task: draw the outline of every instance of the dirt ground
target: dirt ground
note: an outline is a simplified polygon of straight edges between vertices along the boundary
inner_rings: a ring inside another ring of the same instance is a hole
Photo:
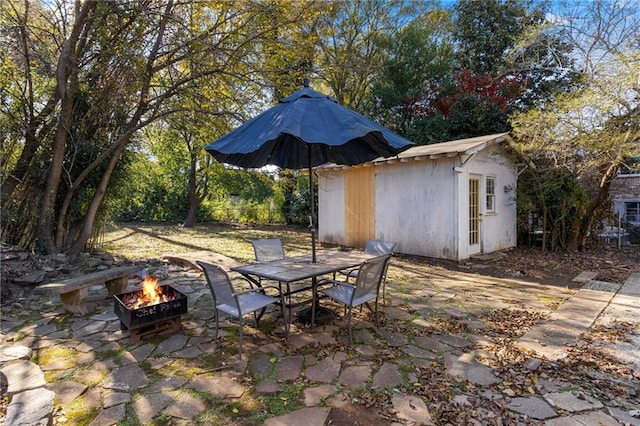
[[[536,282],[543,284],[573,288],[582,285],[572,280],[583,271],[590,271],[597,272],[596,280],[622,284],[632,272],[640,272],[640,246],[630,249],[618,249],[599,248],[575,253],[544,251],[534,248],[517,248],[498,253],[480,256],[461,262],[451,262],[432,259],[424,259],[425,262],[455,270],[470,271],[483,275],[504,278],[517,278],[521,280]]]

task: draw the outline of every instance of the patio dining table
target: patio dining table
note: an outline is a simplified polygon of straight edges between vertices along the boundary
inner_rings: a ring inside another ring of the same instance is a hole
[[[316,313],[318,277],[358,267],[367,260],[376,256],[359,252],[352,252],[333,250],[324,250],[316,253],[316,263],[312,262],[312,256],[308,255],[291,257],[267,262],[261,262],[229,268],[241,274],[255,284],[261,287],[261,280],[268,280],[277,281],[279,285],[286,284],[287,290],[282,294],[289,299],[288,309],[290,318],[291,295],[303,291],[312,290],[311,305],[311,326],[315,326]],[[303,281],[311,279],[311,284],[304,285]],[[292,291],[291,284],[295,284]],[[287,317],[286,322],[291,320]]]

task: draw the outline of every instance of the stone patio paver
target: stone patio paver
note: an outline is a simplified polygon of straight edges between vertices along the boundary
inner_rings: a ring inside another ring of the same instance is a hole
[[[154,417],[170,403],[172,399],[169,395],[162,393],[151,393],[144,395],[133,403],[133,409],[139,421],[143,424],[149,424]]]
[[[329,409],[321,407],[307,407],[287,414],[266,419],[263,426],[296,426],[300,425],[311,426],[324,426],[329,413]]]
[[[126,392],[119,392],[111,390],[106,390],[103,395],[103,408],[108,408],[116,405],[125,404],[131,401],[131,394]]]
[[[325,383],[332,383],[338,376],[340,372],[341,364],[333,359],[328,357],[314,365],[305,369],[305,377],[312,382]]]
[[[620,423],[614,418],[600,411],[593,411],[587,413],[558,418],[546,421],[544,425],[547,426],[589,426],[593,425],[602,426],[620,426]]]
[[[258,394],[269,395],[275,394],[280,392],[282,388],[281,388],[280,384],[273,380],[266,380],[260,382],[256,384],[255,389]]]
[[[640,426],[640,416],[636,417],[632,417],[628,412],[621,409],[617,407],[607,407],[607,411],[609,415],[613,417],[625,425]]]
[[[355,365],[353,366],[349,366],[343,369],[338,379],[338,384],[344,387],[351,388],[363,388],[367,383],[369,379],[371,373],[372,367],[368,365]]]
[[[273,357],[265,353],[259,353],[249,359],[248,366],[248,371],[251,376],[255,378],[260,378],[265,377],[270,374],[273,363],[272,361]]]
[[[279,382],[290,382],[295,380],[300,377],[300,373],[303,367],[304,357],[302,356],[289,356],[280,359],[276,367],[275,374],[276,380]]]
[[[393,394],[391,401],[399,419],[408,421],[420,425],[434,425],[429,412],[424,402],[419,398],[411,395]]]
[[[117,368],[110,373],[102,382],[102,386],[109,389],[125,391],[134,391],[146,387],[149,383],[149,379],[141,368],[136,364],[129,364],[122,367]]]
[[[402,352],[410,357],[415,358],[420,358],[424,359],[433,360],[438,359],[439,355],[429,350],[424,349],[411,345],[406,345],[399,348]]]
[[[380,367],[373,377],[373,381],[371,387],[373,389],[385,389],[394,388],[401,385],[403,382],[402,376],[399,370],[399,367],[396,363],[386,362]]]
[[[566,355],[566,347],[576,344],[578,336],[587,330],[609,303],[619,289],[620,285],[597,281],[590,281],[570,299],[556,310],[547,321],[531,329],[518,340],[518,344],[526,349],[533,350],[553,361],[562,358]]]
[[[153,353],[154,356],[159,356],[169,354],[178,351],[184,347],[188,341],[188,337],[182,334],[175,334],[164,340],[158,345]]]
[[[164,413],[174,417],[186,420],[192,420],[206,410],[206,405],[200,398],[184,392],[179,392],[173,391],[171,395],[174,401],[169,406],[162,411]]]
[[[101,411],[99,415],[88,425],[91,426],[107,426],[114,425],[121,421],[125,420],[126,416],[126,407],[124,403],[117,405],[111,406]]]
[[[458,357],[458,356],[451,354],[445,354],[445,365],[447,368],[447,374],[467,380],[472,383],[478,385],[489,385],[499,383],[501,379],[493,374],[492,370],[478,361],[473,353],[466,353]]]
[[[207,392],[222,398],[239,398],[246,392],[246,388],[231,378],[226,376],[209,376],[205,377],[197,377],[185,385],[190,388],[200,392]]]
[[[88,388],[87,386],[81,383],[71,380],[60,380],[48,385],[47,384],[47,388],[55,393],[56,397],[56,401],[63,406],[68,404],[73,401],[79,396],[85,392]]]
[[[601,402],[587,394],[579,392],[555,392],[553,393],[544,394],[543,397],[547,402],[556,408],[572,413],[603,408],[604,407]]]
[[[6,409],[5,417],[4,421],[7,426],[21,426],[44,425],[51,424],[53,416],[54,402],[55,393],[45,389],[30,389],[14,394]]]
[[[452,346],[443,343],[438,339],[439,335],[433,336],[428,336],[424,335],[422,336],[418,336],[413,339],[413,344],[417,345],[425,349],[427,349],[433,352],[444,352],[452,350]]]
[[[19,360],[4,365],[0,370],[0,372],[6,376],[8,384],[7,394],[11,395],[23,392],[29,390],[43,387],[46,383],[44,374],[39,366],[32,362],[24,360]]]
[[[529,397],[520,397],[514,398],[507,404],[507,408],[518,413],[525,415],[534,419],[541,420],[552,418],[557,416],[557,412],[545,401],[541,398],[533,396]]]
[[[334,394],[336,390],[333,385],[327,384],[317,386],[305,388],[303,392],[303,403],[307,406],[316,406],[320,404],[323,400]]]
[[[19,359],[24,360],[29,360],[33,354],[33,350],[31,348],[21,345],[7,345],[5,342],[0,345],[0,364]]]

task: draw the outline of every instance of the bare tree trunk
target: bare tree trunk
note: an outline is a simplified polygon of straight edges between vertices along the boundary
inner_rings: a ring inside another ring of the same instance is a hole
[[[62,174],[64,157],[68,132],[72,119],[75,94],[77,89],[77,69],[71,78],[63,99],[60,120],[55,136],[53,145],[51,162],[48,173],[45,190],[43,194],[38,221],[38,241],[37,246],[40,251],[50,253],[56,250],[52,236],[52,224],[55,216],[54,207],[57,196],[60,179]],[[76,60],[69,58],[69,61],[75,65]]]
[[[62,248],[64,244],[66,227],[67,213],[73,197],[75,193],[75,189],[80,187],[82,183],[97,167],[108,159],[118,148],[118,143],[114,143],[110,147],[100,154],[97,159],[92,162],[88,167],[84,169],[71,185],[67,192],[63,201],[58,211],[58,216],[55,237],[55,244],[57,248]],[[68,236],[66,239],[69,240]]]
[[[581,227],[580,224],[581,219],[576,217],[572,222],[567,241],[567,250],[570,252],[574,252],[578,251],[580,232]]]
[[[188,199],[189,207],[183,226],[186,227],[193,227],[197,223],[196,218],[200,203],[200,200],[197,193],[197,154],[191,150],[190,155],[190,164],[188,188]]]
[[[64,44],[57,66],[57,74],[56,93],[62,100],[60,117],[54,139],[51,162],[48,173],[46,186],[42,198],[37,229],[38,239],[37,246],[40,251],[51,252],[56,250],[52,233],[52,226],[55,214],[54,208],[57,196],[59,184],[61,177],[68,133],[73,117],[73,110],[78,84],[78,53],[80,36],[84,27],[89,20],[90,13],[96,5],[96,1],[88,1],[83,3],[77,2],[76,7],[78,11],[71,34]]]
[[[97,188],[93,198],[86,212],[84,220],[82,224],[82,228],[77,238],[71,246],[69,250],[69,254],[80,254],[84,248],[92,233],[96,215],[103,199],[110,179],[113,171],[126,147],[127,143],[130,139],[130,136],[124,139],[118,144],[118,148],[115,152],[102,176],[100,183]]]

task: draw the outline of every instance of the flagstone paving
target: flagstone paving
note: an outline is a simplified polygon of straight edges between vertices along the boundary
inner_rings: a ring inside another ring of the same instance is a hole
[[[637,322],[640,317],[640,274],[633,274],[622,286],[590,280],[578,291],[511,280],[501,280],[465,273],[416,275],[413,282],[401,286],[387,285],[389,305],[381,308],[387,324],[381,328],[361,318],[354,322],[354,344],[350,349],[345,346],[347,336],[340,319],[313,329],[294,324],[288,344],[283,344],[281,324],[270,325],[271,335],[246,326],[244,360],[235,356],[233,322],[224,321],[218,342],[213,341],[211,300],[202,275],[192,270],[173,266],[165,281],[189,296],[189,313],[183,317],[184,332],[152,338],[131,344],[127,331],[122,331],[111,302],[99,303],[97,313],[80,317],[67,316],[57,302],[29,296],[1,314],[0,378],[6,378],[5,392],[10,400],[3,425],[66,424],[112,425],[125,420],[142,424],[161,422],[168,424],[223,424],[231,418],[239,424],[294,425],[354,424],[353,419],[384,425],[436,424],[427,401],[413,390],[425,386],[423,373],[432,372],[436,362],[443,366],[439,374],[481,390],[482,400],[471,394],[452,395],[449,404],[459,406],[501,404],[519,424],[571,425],[618,424],[640,425],[639,391],[630,392],[630,398],[607,406],[580,386],[539,376],[530,395],[516,394],[489,361],[483,346],[492,340],[482,333],[486,325],[479,314],[505,308],[537,310],[550,316],[519,339],[521,344],[539,353],[523,360],[523,367],[535,375],[544,357],[553,359],[593,323],[611,323],[620,319]],[[634,334],[629,340],[613,343],[609,349],[637,369],[640,365],[640,337]],[[359,404],[359,399],[387,394],[385,414]],[[465,325],[459,333],[439,332],[438,323],[443,320]],[[266,411],[257,404],[255,398],[268,399]],[[84,407],[83,418],[74,417],[78,405]],[[263,321],[274,322],[276,315],[268,314]]]

